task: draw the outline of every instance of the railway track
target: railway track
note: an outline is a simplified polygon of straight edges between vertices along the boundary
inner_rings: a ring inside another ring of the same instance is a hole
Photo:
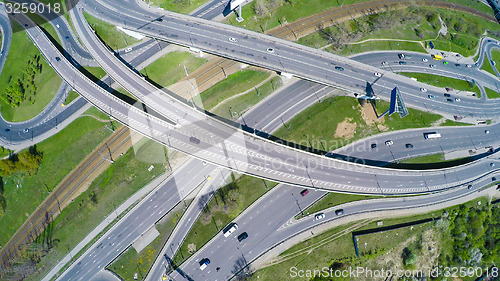
[[[11,261],[19,256],[25,246],[34,241],[59,214],[68,205],[80,194],[87,189],[94,178],[98,176],[95,172],[111,164],[113,157],[118,157],[121,152],[128,149],[131,145],[131,137],[129,129],[125,126],[120,128],[103,142],[74,169],[57,185],[18,230],[8,242],[0,251],[0,277],[4,274],[6,269],[10,266]]]

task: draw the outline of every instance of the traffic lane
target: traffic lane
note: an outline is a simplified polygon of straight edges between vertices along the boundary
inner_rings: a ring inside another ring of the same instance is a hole
[[[442,62],[448,62],[446,59],[439,61],[432,59],[430,55],[410,52],[398,51],[400,52],[377,52],[351,57],[360,62],[372,65],[376,67],[378,66],[386,70],[393,72],[419,72],[437,75],[442,75],[461,80],[465,78],[471,80],[473,79],[484,86],[491,88],[496,89],[495,84],[498,80],[493,76],[486,72],[482,71],[472,63],[470,68],[468,68],[466,63],[456,62],[450,62],[446,66]],[[411,54],[411,59],[399,59],[397,55],[401,53]],[[428,67],[432,64],[436,66],[433,68]],[[399,64],[404,61],[404,64]],[[384,62],[387,64],[382,64]]]
[[[192,159],[170,178],[154,193],[150,194],[148,200],[144,200],[137,206],[133,208],[139,212],[128,212],[135,215],[128,215],[109,231],[96,243],[92,249],[86,252],[74,267],[65,272],[60,278],[76,279],[77,275],[80,280],[91,280],[98,272],[102,268],[108,265],[113,259],[141,236],[146,231],[173,208],[193,190],[201,184],[207,181],[206,176],[210,174],[214,167],[210,165],[205,165],[199,160]]]
[[[461,105],[456,106],[450,105],[445,105],[441,107],[434,108],[434,110],[444,110],[451,114],[457,114],[462,115],[471,114],[471,108],[467,108],[467,106]],[[172,34],[168,35],[164,30],[154,26],[160,23],[155,22],[153,23],[147,23],[148,27],[146,28],[147,33],[154,33],[160,34],[160,36],[172,36]],[[196,38],[192,38],[191,31],[190,31],[189,35],[185,34],[180,34],[183,36],[182,40],[179,39],[178,41],[184,41],[188,45],[197,45],[192,42],[199,40]],[[275,57],[269,57],[273,59],[272,65],[282,65],[283,67],[288,63],[283,58]],[[361,90],[366,86],[366,81],[363,80],[362,82],[360,81],[354,83],[353,87],[356,87]],[[472,108],[472,113],[480,114],[482,113],[487,114],[487,111],[484,110],[484,106],[480,111],[477,106]],[[387,96],[394,85],[385,86],[385,89],[381,92]],[[314,76],[319,77],[323,77],[324,69],[319,69],[322,71],[317,71]],[[419,101],[418,106],[422,107],[422,101],[426,100],[421,97],[416,97]],[[331,81],[335,81],[330,77],[326,77],[326,80]],[[492,112],[497,112],[497,107],[491,109]],[[196,26],[197,25],[187,25],[192,29]],[[132,18],[139,22],[140,22],[140,18]],[[178,38],[180,35],[176,33],[174,37]],[[242,50],[238,54],[245,54]],[[200,34],[195,35],[198,37],[203,36]],[[206,41],[209,46],[213,44]],[[262,53],[261,48],[257,52]],[[263,60],[267,60],[267,58],[262,57]],[[429,101],[425,101],[423,105],[426,108],[425,102]],[[402,78],[397,78],[399,82]],[[172,29],[176,29],[174,25]],[[249,55],[255,56],[253,53]],[[413,92],[418,93],[418,90]],[[156,32],[151,32],[151,30],[155,31]],[[259,56],[262,54],[256,54]],[[301,62],[300,65],[304,65]],[[272,69],[274,67],[269,67]],[[405,91],[407,89],[402,89]],[[192,43],[189,43],[190,40]]]
[[[491,146],[498,145],[498,139],[500,131],[500,125],[497,124],[489,126],[478,126],[428,128],[423,129],[399,131],[374,136],[354,143],[333,151],[334,154],[346,155],[363,159],[380,160],[387,159],[388,152],[399,153],[403,154],[418,149],[422,149],[430,154],[433,152],[441,152],[457,150],[468,148],[483,148],[487,146]],[[425,139],[423,134],[427,132],[437,132],[441,134],[441,138],[437,139]],[[393,141],[394,145],[388,146],[384,143],[388,141]],[[407,148],[405,144],[411,144],[414,148]],[[375,144],[375,148],[371,147]]]
[[[479,181],[465,185],[459,189],[455,189],[450,192],[412,197],[402,198],[389,198],[359,201],[341,205],[323,211],[325,219],[315,220],[314,216],[316,213],[308,216],[297,221],[292,218],[296,213],[292,212],[282,217],[283,218],[287,216],[293,219],[287,221],[282,219],[280,224],[264,224],[268,220],[263,220],[264,223],[247,218],[251,212],[241,216],[238,221],[245,221],[254,228],[258,226],[259,231],[263,229],[267,235],[265,240],[258,241],[258,243],[252,243],[249,235],[247,247],[240,247],[236,241],[229,239],[223,239],[221,235],[210,242],[209,246],[204,247],[193,256],[191,260],[181,266],[182,270],[195,280],[227,280],[235,273],[236,261],[226,261],[227,257],[234,259],[239,259],[238,251],[234,251],[235,245],[240,252],[244,265],[252,261],[275,245],[290,238],[295,235],[302,232],[307,231],[313,227],[336,219],[357,214],[376,211],[404,209],[430,205],[457,199],[467,194],[473,193],[492,182],[490,176],[495,176],[492,174]],[[199,269],[199,260],[205,257],[210,257],[212,269],[205,273]],[[337,215],[335,212],[341,208],[343,211],[343,215]],[[175,273],[173,274],[174,280],[183,280]],[[220,267],[219,272],[213,272],[213,267]],[[292,205],[290,201],[284,205],[289,207]],[[216,258],[212,256],[216,249]],[[226,247],[228,241],[232,246]],[[220,260],[225,261],[219,266]],[[286,208],[281,208],[280,214]],[[500,162],[495,160],[496,163]]]
[[[311,191],[305,196],[300,195],[302,189],[295,187],[284,185],[279,185],[272,189],[268,194],[264,195],[266,199],[258,201],[233,221],[238,224],[238,229],[227,238],[220,232],[191,258],[181,266],[183,272],[195,280],[226,280],[232,276],[232,272],[238,264],[245,260],[249,261],[254,258],[253,251],[260,252],[268,247],[268,238],[274,232],[290,218],[296,214],[300,213],[303,208],[317,200],[326,193],[319,191]],[[201,270],[199,262],[204,258],[209,258],[211,262],[205,270]],[[237,236],[244,232],[248,232],[248,237],[239,243]],[[174,272],[171,276],[176,280],[182,280],[178,273]],[[221,269],[216,270],[217,266]]]

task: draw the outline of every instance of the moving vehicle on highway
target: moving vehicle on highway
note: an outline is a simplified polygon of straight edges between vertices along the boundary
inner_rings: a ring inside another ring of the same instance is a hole
[[[391,140],[387,140],[385,143],[386,146],[390,146],[393,145],[393,141]]]
[[[423,92],[427,92],[427,89],[425,88],[420,88],[420,91]]]
[[[443,57],[441,55],[437,55],[433,54],[431,56],[434,60],[438,60],[438,61],[442,60]]]
[[[319,213],[315,215],[314,220],[319,220],[324,218],[325,216],[325,214],[323,213]]]
[[[383,74],[376,72],[373,74],[377,77],[382,77],[382,75]]]
[[[441,137],[440,133],[432,132],[426,132],[428,133],[423,133],[425,139],[432,139],[439,138]]]
[[[413,145],[409,143],[408,143],[404,146],[407,148],[413,148]]]
[[[207,258],[203,258],[205,259],[200,260],[199,265],[200,263],[200,270],[204,270],[210,263],[210,260]]]
[[[304,196],[308,194],[309,192],[309,190],[307,189],[305,189],[300,192],[301,196]]]
[[[335,69],[341,71],[345,70],[344,69],[344,68],[339,66],[335,66]]]
[[[238,229],[238,225],[235,223],[230,223],[225,229],[224,227],[223,233],[224,237],[229,237],[232,233]]]
[[[343,209],[339,209],[335,211],[335,213],[338,217],[338,215],[343,215],[344,214],[344,210]]]
[[[239,242],[241,242],[248,237],[248,236],[247,232],[244,232],[240,234],[240,236],[239,234],[237,238]]]
[[[194,137],[190,137],[189,140],[191,143],[198,144],[200,143],[200,140],[199,139]]]
[[[233,37],[229,37],[229,41],[234,43],[237,42],[237,39]]]

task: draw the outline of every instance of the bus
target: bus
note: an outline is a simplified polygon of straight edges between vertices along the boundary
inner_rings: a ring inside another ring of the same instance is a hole
[[[439,138],[442,136],[438,133],[434,132],[427,132],[429,133],[425,133],[423,134],[425,139],[430,139]]]
[[[438,61],[442,60],[443,57],[439,55],[436,55],[432,54],[431,56],[434,60],[438,60]]]

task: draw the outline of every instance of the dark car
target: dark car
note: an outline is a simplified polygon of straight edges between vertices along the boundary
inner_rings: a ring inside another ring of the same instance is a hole
[[[373,148],[374,150],[377,146],[377,144],[373,143],[371,145],[372,150]]]
[[[344,68],[339,66],[335,66],[335,69],[341,71],[345,70],[344,69]]]
[[[308,194],[309,192],[309,190],[307,189],[305,189],[299,193],[303,196],[304,196]]]
[[[451,97],[451,95],[447,93],[444,93],[444,97]]]
[[[460,64],[456,63],[458,64],[455,64],[456,67],[460,67]]]
[[[409,143],[408,142],[405,146],[407,147],[405,148],[413,148],[413,145]]]
[[[335,211],[335,214],[338,215],[343,215],[344,214],[344,210],[343,209],[339,209]]]
[[[60,61],[61,59],[59,57],[55,57],[56,61]]]
[[[453,99],[447,98],[449,99],[446,99],[447,102],[453,102]]]
[[[4,131],[8,133],[9,131],[10,133],[10,129],[8,128],[7,127]]]
[[[496,181],[497,180],[496,177],[492,177],[492,181]]]
[[[194,137],[190,137],[189,140],[191,142],[195,144],[199,144],[200,142],[200,140],[199,139]]]
[[[240,234],[240,236],[239,234],[237,238],[239,242],[241,242],[248,237],[248,236],[247,232],[244,232]]]
[[[399,61],[399,64],[401,65],[405,65],[408,63],[404,61]]]

